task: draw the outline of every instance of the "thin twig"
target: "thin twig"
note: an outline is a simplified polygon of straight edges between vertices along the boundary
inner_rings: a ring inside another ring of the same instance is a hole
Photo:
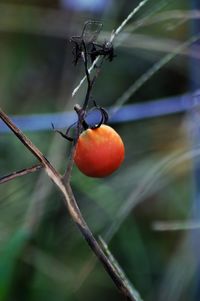
[[[43,167],[41,164],[36,164],[38,165],[35,165],[31,167],[17,171],[11,173],[0,178],[0,184],[7,182],[16,178],[17,177],[26,175],[30,173],[32,173],[39,170]]]
[[[69,159],[68,162],[66,170],[62,178],[64,184],[66,184],[70,182],[70,180],[72,169],[74,164],[74,160],[75,150],[76,146],[75,143],[74,143],[70,151]]]
[[[84,52],[82,56],[84,64],[85,71],[87,82],[87,89],[85,99],[82,108],[85,111],[88,105],[90,98],[92,89],[99,74],[100,70],[101,67],[105,59],[105,57],[102,58],[98,66],[95,63],[95,67],[96,71],[95,74],[94,74],[92,79],[91,80],[90,73],[90,69],[88,69],[88,64],[87,51],[86,46],[84,41],[82,41],[83,45]]]
[[[4,112],[0,108],[0,117],[7,125],[24,145],[30,150],[35,157],[37,157],[44,167],[46,172],[49,177],[64,195],[65,204],[66,204],[70,215],[73,220],[77,225],[80,231],[84,237],[90,247],[99,259],[106,270],[121,293],[130,301],[136,301],[129,289],[125,284],[112,265],[99,244],[93,235],[91,231],[87,225],[81,213],[77,204],[69,183],[65,185],[64,184],[61,176],[54,168],[37,147],[25,136],[21,130],[16,127],[16,126]]]
[[[84,52],[82,54],[84,64],[85,72],[88,85],[87,83],[87,89],[85,98],[84,103],[82,109],[85,111],[88,105],[90,95],[92,88],[92,83],[90,78],[90,74],[88,70],[88,66],[87,51],[86,46],[84,41],[82,41]]]
[[[107,257],[110,261],[110,262],[113,266],[113,267],[120,277],[124,283],[126,287],[128,287],[130,292],[131,292],[136,301],[143,301],[140,295],[136,289],[134,288],[130,282],[119,264],[116,259],[110,251],[107,244],[100,235],[99,237],[99,241],[104,251],[107,256]]]
[[[82,41],[83,45],[83,51],[82,56],[84,64],[85,72],[87,80],[87,89],[85,99],[82,107],[78,106],[80,105],[75,105],[74,109],[79,117],[78,120],[77,128],[75,136],[74,143],[71,149],[70,156],[69,154],[69,159],[66,170],[63,176],[63,182],[65,183],[69,183],[72,169],[73,168],[74,160],[73,160],[75,152],[76,145],[77,139],[79,136],[82,125],[85,124],[85,127],[87,127],[87,124],[84,118],[85,118],[85,114],[90,98],[92,89],[99,74],[100,70],[105,58],[103,57],[100,62],[99,66],[96,66],[96,71],[91,81],[90,73],[88,70],[88,64],[87,51],[86,46],[84,41]],[[82,116],[79,115],[82,114]]]

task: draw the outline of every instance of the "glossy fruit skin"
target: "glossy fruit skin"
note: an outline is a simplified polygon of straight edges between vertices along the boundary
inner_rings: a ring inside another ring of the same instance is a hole
[[[123,142],[121,138],[115,130],[111,127],[103,124],[99,127],[94,129],[87,129],[79,136],[76,147],[74,159],[75,163],[81,172],[90,177],[105,177],[111,174],[120,166],[124,159],[124,155],[125,151]]]

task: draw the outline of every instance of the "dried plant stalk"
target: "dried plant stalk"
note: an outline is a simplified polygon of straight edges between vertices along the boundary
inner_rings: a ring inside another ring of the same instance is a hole
[[[73,220],[77,225],[80,231],[90,247],[102,264],[112,279],[115,284],[123,295],[130,301],[137,301],[134,296],[129,286],[127,286],[125,281],[121,277],[121,276],[105,254],[103,250],[95,238],[84,219],[77,204],[76,200],[74,196],[69,182],[65,184],[62,177],[58,172],[51,164],[37,147],[33,144],[31,140],[26,137],[22,131],[18,128],[16,126],[4,112],[0,108],[0,117],[4,122],[32,154],[40,161],[46,172],[49,177],[63,194],[64,196],[65,203],[68,209],[70,215]]]

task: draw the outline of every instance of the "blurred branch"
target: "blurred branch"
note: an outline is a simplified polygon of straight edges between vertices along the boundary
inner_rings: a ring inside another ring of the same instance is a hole
[[[69,183],[65,185],[60,174],[54,168],[37,147],[25,136],[21,130],[17,128],[7,115],[0,109],[0,117],[7,125],[18,138],[33,155],[39,160],[44,167],[46,172],[49,177],[64,195],[65,204],[66,204],[70,215],[73,220],[77,225],[80,231],[84,237],[90,247],[95,254],[101,262],[104,267],[121,293],[125,296],[127,300],[132,301],[137,301],[123,281],[120,276],[116,271],[112,264],[105,254],[101,247],[97,241],[94,237],[91,231],[87,225],[81,213],[77,204]]]
[[[38,165],[35,165],[31,167],[17,171],[14,172],[0,178],[0,184],[7,182],[16,178],[17,177],[26,175],[30,173],[32,173],[39,170],[43,167],[41,164],[36,164]]]
[[[152,230],[157,231],[184,231],[191,230],[200,229],[200,222],[197,220],[190,220],[182,221],[176,220],[178,221],[154,221],[152,224]]]
[[[169,53],[173,52],[175,48],[181,45],[181,44],[180,40],[175,39],[163,38],[159,37],[159,38],[152,36],[144,34],[131,34],[127,37],[127,33],[122,33],[121,36],[122,40],[124,37],[123,45],[122,43],[121,48],[128,49],[131,51],[139,49],[139,50],[143,49],[148,51],[149,52],[151,51]],[[181,55],[192,57],[199,59],[200,58],[199,47],[197,46],[192,49],[183,49],[178,53]]]
[[[157,62],[140,77],[123,93],[121,97],[120,97],[116,100],[115,104],[117,107],[117,109],[127,101],[128,101],[133,94],[140,88],[157,72],[164,66],[168,63],[182,51],[200,39],[200,33],[198,33],[182,43],[173,49],[173,51],[165,55],[162,59]]]
[[[185,10],[177,9],[175,10],[170,10],[162,12],[156,15],[151,17],[152,18],[145,19],[145,22],[143,22],[143,19],[142,19],[136,23],[137,24],[138,22],[138,26],[141,22],[143,26],[147,26],[174,19],[175,20],[187,21],[193,19],[199,19],[200,17],[200,11],[196,9],[192,10]],[[135,29],[135,23],[134,25],[130,26],[127,30],[131,30]]]

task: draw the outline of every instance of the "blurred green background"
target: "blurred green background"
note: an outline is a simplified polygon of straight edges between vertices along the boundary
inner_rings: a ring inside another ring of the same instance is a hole
[[[129,279],[145,301],[185,301],[200,300],[196,296],[198,277],[198,263],[191,240],[191,211],[193,203],[192,170],[193,153],[191,149],[190,118],[187,114],[180,113],[171,115],[111,125],[121,134],[125,144],[126,157],[122,167],[110,177],[102,179],[94,179],[84,176],[74,167],[72,177],[72,186],[79,205],[87,222],[96,236],[100,235],[108,242],[109,248],[125,272]],[[1,185],[0,190],[0,301],[7,301],[124,300],[102,267],[95,259],[88,246],[68,215],[61,195],[42,170]],[[130,12],[138,5],[140,1],[93,1],[88,5],[83,1],[34,0],[26,1],[0,1],[0,103],[3,110],[10,115],[30,115],[34,113],[52,113],[72,110],[75,103],[83,103],[85,88],[85,84],[72,99],[71,94],[84,74],[82,65],[73,66],[72,47],[69,41],[71,36],[80,34],[85,21],[89,19],[100,20],[103,24],[102,39],[109,37],[113,29],[117,28]],[[178,17],[180,13],[191,14],[190,1],[149,0],[131,20],[114,42],[114,46],[122,39],[121,45],[116,48],[116,57],[112,63],[105,61],[92,94],[99,105],[107,107],[114,105],[133,83],[177,46],[192,37],[191,29],[193,17],[188,18]],[[180,51],[177,56],[153,75],[128,99],[127,103],[140,103],[181,94],[188,92],[190,81],[190,57],[194,55],[188,48]],[[0,133],[0,176],[36,164],[36,160],[11,133]],[[70,144],[50,130],[26,133],[60,172],[64,172],[70,148]],[[198,224],[195,234],[198,240]]]

